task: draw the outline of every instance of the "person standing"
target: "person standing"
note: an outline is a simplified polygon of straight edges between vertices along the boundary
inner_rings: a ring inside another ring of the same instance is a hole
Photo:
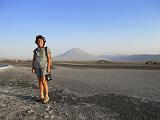
[[[38,48],[34,49],[33,54],[34,52],[33,56],[32,65],[32,73],[35,73],[38,79],[40,92],[40,100],[44,103],[48,103],[49,101],[48,89],[48,85],[47,81],[45,77],[46,74],[51,72],[51,52],[49,48],[45,46],[46,41],[44,36],[40,35],[36,36],[35,44],[36,43]]]

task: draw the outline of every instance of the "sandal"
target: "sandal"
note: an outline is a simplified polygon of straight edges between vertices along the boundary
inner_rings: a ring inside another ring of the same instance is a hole
[[[48,103],[49,101],[49,97],[45,97],[43,101],[43,103]]]

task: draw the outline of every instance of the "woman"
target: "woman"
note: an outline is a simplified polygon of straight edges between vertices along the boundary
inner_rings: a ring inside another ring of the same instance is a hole
[[[37,44],[37,48],[32,52],[34,52],[32,64],[32,73],[35,73],[38,79],[39,83],[40,93],[40,98],[41,96],[40,100],[44,103],[45,103],[49,102],[48,89],[48,84],[46,78],[45,80],[45,75],[48,73],[46,72],[50,73],[51,71],[51,53],[49,48],[44,46],[46,42],[45,37],[41,36],[43,35],[39,35],[37,36],[36,37],[35,43]],[[44,94],[45,91],[45,96]]]

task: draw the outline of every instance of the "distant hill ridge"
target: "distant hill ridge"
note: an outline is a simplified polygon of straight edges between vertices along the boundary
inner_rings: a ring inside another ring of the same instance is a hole
[[[73,48],[64,53],[60,55],[54,57],[56,58],[53,59],[58,60],[101,60],[99,59],[114,61],[160,61],[160,54],[155,55],[151,54],[146,54],[130,55],[105,55],[95,56],[79,48]]]

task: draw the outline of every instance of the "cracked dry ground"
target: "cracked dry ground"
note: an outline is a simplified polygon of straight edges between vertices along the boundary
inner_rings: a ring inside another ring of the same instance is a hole
[[[54,84],[54,81],[50,81],[49,85],[49,89],[50,101],[48,104],[42,104],[41,102],[37,102],[32,96],[33,89],[32,87],[33,81],[37,78],[32,75],[29,67],[20,67],[16,66],[12,68],[7,70],[5,70],[0,72],[0,120],[44,120],[42,119],[49,120],[160,120],[160,102],[153,101],[146,99],[131,97],[125,95],[119,94],[95,94],[88,96],[80,96],[69,91],[64,89],[60,89],[58,86]]]

